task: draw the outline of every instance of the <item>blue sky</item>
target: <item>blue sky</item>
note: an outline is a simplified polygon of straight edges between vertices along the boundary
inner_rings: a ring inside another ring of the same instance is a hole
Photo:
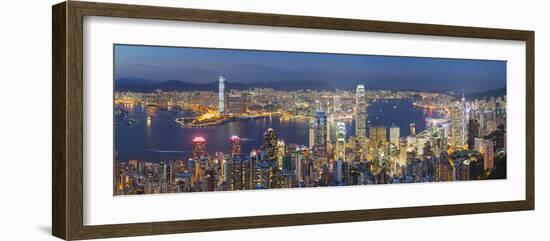
[[[169,80],[179,80],[192,83],[205,83],[217,81],[219,75],[225,76],[227,81],[248,83],[266,81],[324,81],[337,88],[352,89],[358,84],[364,84],[368,88],[378,89],[435,91],[450,90],[467,93],[497,89],[506,85],[506,61],[451,59],[410,57],[337,54],[267,51],[173,47],[146,46],[136,45],[114,45],[115,65],[115,79],[127,77],[143,78],[159,82]]]

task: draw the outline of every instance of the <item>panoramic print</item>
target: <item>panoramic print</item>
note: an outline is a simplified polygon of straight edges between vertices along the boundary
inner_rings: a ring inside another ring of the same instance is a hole
[[[114,49],[114,134],[113,187],[114,195],[202,192],[388,184],[428,183],[506,179],[506,61],[295,52],[132,45],[115,44]]]

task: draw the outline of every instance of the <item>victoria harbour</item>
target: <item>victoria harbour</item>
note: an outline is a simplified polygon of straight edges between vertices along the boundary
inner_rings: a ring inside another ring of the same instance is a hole
[[[278,134],[280,139],[293,140],[298,144],[306,145],[309,143],[308,134],[309,128],[308,123],[302,120],[282,120],[278,117],[236,121],[222,125],[207,127],[184,128],[174,121],[176,117],[185,116],[185,113],[156,110],[154,118],[150,118],[148,125],[145,106],[137,105],[129,108],[122,105],[117,107],[127,110],[129,118],[136,118],[138,122],[129,126],[125,120],[117,120],[116,137],[126,137],[116,139],[119,160],[127,162],[128,160],[144,158],[151,161],[185,159],[192,155],[193,148],[192,137],[201,136],[208,140],[206,148],[213,149],[230,150],[229,138],[234,135],[240,136],[242,150],[250,150],[263,145],[263,130],[270,128],[280,130]],[[406,100],[383,100],[372,104],[368,112],[369,122],[376,125],[389,126],[396,125],[400,127],[402,137],[410,134],[409,123],[415,123],[417,131],[424,131],[426,118],[433,116],[423,108],[414,107],[411,99]],[[352,120],[347,122],[346,139],[353,135],[352,131],[355,127],[355,122]]]
[[[114,174],[113,191],[115,195],[221,191],[413,183],[431,183],[461,181],[475,181],[506,178],[506,62],[493,60],[472,60],[266,51],[145,46],[133,45],[115,45],[115,85],[113,109],[114,117]]]

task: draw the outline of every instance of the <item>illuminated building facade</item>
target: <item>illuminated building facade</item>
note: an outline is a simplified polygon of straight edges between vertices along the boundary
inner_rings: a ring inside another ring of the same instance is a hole
[[[277,143],[277,159],[278,165],[279,170],[282,170],[283,166],[283,160],[286,155],[286,145],[284,141],[285,140],[278,140]]]
[[[242,133],[240,129],[227,126],[230,130],[223,137],[231,136],[212,152],[208,153],[206,139],[217,138],[223,135],[209,137],[207,131],[193,139],[191,145],[183,147],[188,154],[172,154],[176,159],[154,160],[116,160],[114,171],[114,195],[136,194],[240,190],[374,184],[472,180],[499,178],[505,159],[506,138],[504,98],[496,99],[462,101],[453,96],[439,98],[442,94],[395,92],[372,91],[378,100],[373,104],[387,104],[393,98],[413,98],[421,95],[422,99],[413,103],[425,116],[425,120],[398,126],[399,120],[389,120],[389,128],[378,123],[366,125],[368,138],[355,135],[356,130],[353,121],[361,122],[362,89],[357,92],[353,90],[323,91],[282,91],[261,89],[235,90],[225,89],[223,114],[218,114],[219,107],[216,96],[220,93],[195,91],[183,94],[166,91],[151,93],[118,93],[116,98],[129,108],[140,108],[140,103],[148,103],[157,99],[167,103],[176,111],[184,109],[192,113],[181,122],[200,121],[214,128],[238,121],[245,123],[250,119],[266,127],[259,132],[255,131]],[[145,106],[155,125],[161,121],[164,104],[157,106]],[[410,134],[401,135],[402,128],[410,128]],[[119,111],[117,118],[124,119],[125,112]],[[244,142],[236,133],[251,139]],[[469,114],[468,121],[463,125],[465,113]],[[184,123],[180,123],[183,128],[189,128]]]
[[[327,136],[328,132],[327,125],[327,117],[324,111],[321,109],[315,112],[314,121],[314,140],[313,153],[316,160],[321,164],[325,164],[327,160]]]
[[[358,85],[356,89],[356,117],[355,122],[356,124],[355,135],[360,138],[362,137],[366,137],[367,119],[367,101],[366,96],[365,89],[364,85]]]
[[[414,123],[410,123],[409,126],[410,130],[410,134],[411,136],[415,136],[416,134],[416,124]]]
[[[462,113],[461,109],[459,105],[456,104],[451,107],[450,113],[451,123],[451,146],[455,149],[460,149],[462,148],[464,144],[463,142],[464,138],[463,134],[464,134],[463,130],[462,121]]]
[[[219,81],[218,100],[218,109],[219,113],[224,113],[225,111],[225,79],[223,76],[219,76]]]
[[[394,125],[390,127],[390,143],[394,145],[395,147],[399,148],[400,144],[399,146],[400,134],[400,130],[399,126],[396,126]]]
[[[336,155],[335,159],[338,160],[346,161],[346,127],[344,122],[338,122],[337,124],[336,137]]]
[[[231,156],[240,155],[241,153],[241,141],[239,137],[235,135],[233,137],[232,135],[230,139],[231,143],[231,151],[230,149]]]
[[[193,142],[193,158],[196,160],[200,159],[202,157],[207,155],[206,142],[205,138],[198,136],[200,137],[195,137],[192,142]]]
[[[267,155],[267,160],[272,161],[276,161],[278,152],[277,147],[278,141],[277,136],[275,132],[271,127],[264,132],[264,142],[263,149],[266,151]]]
[[[376,147],[381,146],[385,146],[387,142],[386,135],[387,135],[386,128],[387,127],[381,126],[372,126],[370,127],[369,128],[369,135],[372,146]]]
[[[309,127],[309,149],[313,149],[314,143],[315,145],[315,130],[314,132],[315,121],[314,119],[310,119],[308,127]]]
[[[494,142],[491,140],[485,140],[484,151],[483,155],[484,157],[484,168],[485,170],[492,169],[494,165]]]
[[[244,182],[243,182],[245,178],[244,175],[246,173],[245,168],[244,170],[245,165],[244,161],[241,155],[236,155],[231,158],[231,174],[230,172],[231,180],[231,189],[234,190],[243,190],[246,186]]]
[[[469,108],[468,104],[465,100],[465,98],[463,94],[461,100],[460,105],[460,111],[461,117],[460,115],[461,121],[460,119],[461,131],[461,138],[462,148],[467,142],[468,138],[468,134]]]
[[[479,127],[480,129],[479,121],[476,119],[470,119],[468,122],[468,140],[467,138],[468,149],[472,150],[475,149],[475,139],[479,137]]]

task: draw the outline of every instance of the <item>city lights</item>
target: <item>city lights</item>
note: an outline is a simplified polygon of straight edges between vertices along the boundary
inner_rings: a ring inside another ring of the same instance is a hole
[[[119,92],[115,94],[115,114],[119,123],[130,123],[118,128],[138,129],[141,122],[135,111],[144,110],[146,117],[146,126],[150,129],[153,115],[156,125],[167,125],[174,130],[222,130],[230,132],[226,138],[200,135],[189,137],[190,141],[180,140],[181,145],[189,145],[190,153],[182,152],[173,158],[120,160],[118,156],[115,167],[116,177],[113,189],[116,195],[286,188],[458,181],[505,178],[506,146],[506,97],[502,96],[480,99],[468,99],[450,94],[425,92],[369,90],[359,84],[355,91],[277,91],[270,89],[234,90],[225,88],[225,78],[220,77],[220,86],[224,93],[201,92],[198,102],[196,92],[169,92],[157,91],[153,93]],[[425,116],[421,122],[401,123],[400,111],[413,111]],[[231,128],[246,125],[270,124],[254,137],[244,130]],[[380,124],[378,118],[383,115],[392,115],[395,119],[388,120],[388,125]],[[305,136],[305,141],[297,142],[292,136]],[[170,124],[168,112],[172,113],[175,124]],[[287,125],[294,125],[297,130],[289,131]],[[220,142],[227,149],[219,149]]]

